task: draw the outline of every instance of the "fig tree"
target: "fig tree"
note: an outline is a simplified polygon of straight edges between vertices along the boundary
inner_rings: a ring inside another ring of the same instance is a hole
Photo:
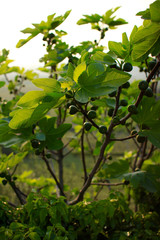
[[[103,134],[107,133],[107,127],[104,125],[100,125],[99,127],[99,131],[102,135]]]
[[[91,129],[92,125],[90,122],[86,122],[82,125],[84,125],[84,129],[87,131],[89,131]]]
[[[124,64],[123,69],[124,71],[128,72],[132,71],[133,68],[131,63],[128,62]]]
[[[144,80],[145,81],[140,81],[138,85],[139,89],[143,91],[147,89],[148,87],[148,82]]]

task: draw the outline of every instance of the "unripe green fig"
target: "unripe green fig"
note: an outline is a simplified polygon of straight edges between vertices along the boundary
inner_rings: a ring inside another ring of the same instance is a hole
[[[37,156],[41,154],[40,150],[38,149],[35,150],[35,155],[37,155]]]
[[[145,91],[145,95],[148,97],[153,97],[153,92],[151,88],[149,86]]]
[[[3,178],[7,175],[5,174],[7,173],[3,172],[1,174],[0,172],[0,177]]]
[[[143,143],[146,139],[146,137],[138,135],[137,134],[136,139],[139,143]]]
[[[127,82],[123,84],[122,87],[123,88],[128,89],[130,87],[130,83],[128,82]]]
[[[99,127],[99,131],[102,135],[103,134],[107,133],[107,127],[104,125],[100,125]]]
[[[138,85],[139,89],[143,91],[147,89],[148,87],[148,82],[144,80],[145,81],[140,81]]]
[[[7,184],[7,180],[3,179],[5,180],[2,180],[2,184],[5,185]]]
[[[112,160],[112,156],[110,154],[107,158],[108,160]]]
[[[109,96],[111,97],[115,97],[117,93],[118,92],[114,91],[110,93]]]
[[[84,122],[84,124],[83,125],[85,130],[88,131],[91,129],[92,125],[90,122]]]
[[[77,107],[75,105],[71,105],[69,108],[69,113],[72,115],[76,114],[78,111]]]
[[[31,139],[31,144],[33,148],[38,148],[40,143],[39,142],[37,139],[33,139],[32,141]]]
[[[73,98],[73,93],[70,89],[67,93],[66,91],[65,97],[66,95],[66,98],[71,99],[69,98]]]
[[[121,100],[120,101],[120,106],[127,106],[128,105],[128,101],[124,99],[123,99]]]
[[[120,120],[118,116],[115,116],[113,119],[113,124],[119,124]]]
[[[97,115],[95,111],[94,110],[90,110],[88,113],[88,118],[93,119],[97,117]]]
[[[14,175],[13,180],[16,181],[17,179],[16,175],[15,177]]]
[[[128,72],[132,71],[133,67],[132,68],[132,64],[127,62],[127,63],[124,64],[123,69],[124,71]]]
[[[91,110],[97,110],[98,108],[98,106],[93,106],[92,105]]]
[[[151,70],[155,67],[156,63],[157,62],[153,60],[149,62],[148,65],[149,70]]]
[[[137,134],[137,131],[136,130],[132,130],[131,133],[131,135],[133,135]]]
[[[108,111],[108,116],[112,117],[114,110],[114,108],[110,108]]]
[[[47,154],[46,155],[47,158],[51,158],[51,154],[49,153]]]
[[[137,114],[138,112],[138,111],[135,105],[129,105],[128,107],[128,111],[133,114]]]

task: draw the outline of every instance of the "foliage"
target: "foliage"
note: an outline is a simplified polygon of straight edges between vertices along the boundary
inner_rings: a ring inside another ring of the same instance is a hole
[[[86,15],[78,21],[77,25],[90,24],[92,28],[100,33],[100,40],[82,42],[77,46],[70,46],[61,40],[66,33],[58,28],[66,19],[71,11],[67,11],[63,16],[55,17],[55,14],[48,16],[47,21],[43,21],[38,24],[33,24],[33,28],[26,28],[22,32],[30,37],[18,41],[17,48],[21,47],[40,33],[43,37],[43,44],[46,48],[46,53],[40,60],[45,66],[38,69],[48,74],[47,78],[40,78],[35,71],[22,69],[16,66],[9,67],[12,61],[8,57],[9,51],[3,49],[0,58],[0,74],[5,78],[0,83],[2,90],[6,85],[11,96],[11,100],[1,99],[0,143],[4,151],[11,150],[11,154],[2,154],[0,165],[0,182],[5,186],[9,186],[15,193],[21,205],[14,210],[2,200],[0,204],[0,219],[1,223],[0,232],[1,239],[29,239],[33,240],[46,239],[110,239],[159,239],[159,211],[158,204],[160,197],[159,179],[160,115],[159,83],[160,53],[159,42],[160,36],[159,0],[150,5],[148,9],[137,14],[144,19],[141,27],[134,26],[129,38],[126,33],[122,33],[122,42],[108,41],[109,52],[104,46],[100,45],[108,30],[114,29],[118,26],[127,23],[124,19],[111,16],[120,8],[110,9],[102,17],[98,14]],[[83,169],[81,187],[72,190],[64,184],[64,162],[66,157],[73,152],[80,155]],[[43,161],[51,178],[40,176],[36,180],[30,178],[31,171],[17,174],[17,169],[25,158],[31,154],[35,154]],[[127,142],[128,148],[132,140],[134,148],[126,151],[120,157],[114,158],[114,150],[117,143]],[[136,67],[146,75],[146,79],[130,81],[132,71]],[[24,81],[29,81],[39,89],[23,94]],[[108,197],[102,200],[96,201],[104,188],[108,188]],[[120,186],[125,195],[110,190],[116,186]],[[22,183],[30,186],[30,191],[21,190]],[[87,195],[89,187],[94,190],[93,196]],[[88,163],[87,158],[93,159]],[[8,202],[13,207],[14,203]],[[11,74],[15,76],[11,79]]]

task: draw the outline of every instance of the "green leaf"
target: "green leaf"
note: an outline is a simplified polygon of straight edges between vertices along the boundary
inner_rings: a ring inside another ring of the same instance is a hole
[[[69,62],[67,72],[67,76],[72,79],[73,79],[73,76],[75,68],[73,64]]]
[[[100,51],[96,51],[96,52],[92,57],[92,59],[96,61],[97,63],[97,61],[103,63],[110,65],[114,63],[115,61],[110,55]]]
[[[115,90],[124,83],[128,81],[130,77],[130,74],[114,69],[107,69],[107,71],[106,71],[102,74],[93,78],[93,76],[88,76],[86,72],[82,73],[79,78],[78,81],[78,83],[83,90],[83,95],[85,95],[85,98],[90,97],[102,96],[112,92]]]
[[[160,32],[157,33],[152,35],[146,38],[147,39],[139,43],[134,45],[132,53],[131,57],[132,56],[133,61],[142,61],[147,57],[150,52],[151,54],[151,49],[154,48],[156,43],[160,36]]]
[[[27,39],[23,39],[19,40],[19,41],[16,46],[16,48],[20,48],[21,47],[32,39],[37,35],[39,34],[39,31],[36,31],[38,32],[34,35],[29,36]]]
[[[89,100],[89,96],[87,92],[83,89],[78,90],[75,94],[75,99],[79,102],[83,103],[87,103]]]
[[[9,125],[9,127],[13,129],[24,128],[28,127],[40,120],[52,107],[56,106],[59,100],[63,95],[62,93],[58,93],[54,92],[55,93],[50,93],[50,94],[45,96],[42,103],[37,106],[36,108],[30,109],[21,109],[17,110],[10,122]]]
[[[4,86],[5,84],[5,82],[4,81],[0,81],[0,88]]]
[[[61,89],[60,84],[56,79],[50,78],[38,78],[40,79],[36,79],[32,80],[32,83],[39,88],[41,88],[45,90],[43,91],[50,92],[60,92]]]
[[[17,111],[16,112],[16,113],[12,119],[11,120],[9,124],[9,127],[13,129],[17,129],[23,127],[27,127],[27,124],[31,116],[34,111],[34,109],[21,109]]]
[[[158,120],[154,122],[149,124],[149,129],[147,130],[142,130],[140,133],[139,131],[139,135],[147,137],[152,144],[158,148],[160,148],[160,120]]]
[[[151,19],[150,10],[151,9],[146,9],[145,11],[141,11],[136,14],[136,16],[141,16],[142,19],[149,20]]]
[[[123,59],[124,57],[125,59],[126,51],[123,46],[122,43],[118,42],[110,41],[108,42],[108,46],[110,50],[110,51],[114,52],[117,56],[118,57]]]
[[[132,44],[136,33],[137,33],[138,29],[139,28],[135,25],[133,28],[133,29],[130,35],[130,39],[129,39],[131,44]]]
[[[101,16],[97,14],[92,14],[94,15],[83,15],[85,18],[79,20],[77,23],[79,25],[91,23],[98,23],[100,21],[101,17]]]
[[[30,232],[32,233],[29,233],[28,237],[32,240],[41,240],[40,235],[39,237],[38,233],[34,232]]]
[[[139,29],[136,33],[133,40],[134,45],[133,46],[132,57],[133,61],[141,61],[145,59],[148,55],[150,53],[152,53],[153,49],[157,47],[157,41],[159,40],[160,36],[160,25],[154,22],[150,22],[150,24],[144,25],[144,26],[139,28]]]
[[[134,188],[137,188],[141,186],[142,187],[146,189],[147,191],[151,192],[155,192],[157,189],[157,184],[153,178],[153,176],[148,173],[144,171],[135,171],[137,172],[128,173],[123,175],[124,179],[128,181],[132,184]]]
[[[49,136],[52,135],[56,138],[62,138],[67,131],[72,127],[72,124],[66,123],[67,124],[62,124],[57,128],[56,129],[54,128],[50,129],[50,130],[47,135]]]
[[[49,118],[46,117],[42,118],[39,122],[38,120],[38,124],[42,131],[47,134],[48,133],[53,129],[57,118],[55,117],[53,117]]]
[[[25,107],[35,107],[35,105],[37,105],[44,97],[45,95],[46,97],[46,93],[43,91],[29,91],[29,92],[25,94],[25,95],[21,97],[17,104],[18,106]]]
[[[27,154],[29,152],[22,152],[14,155],[13,153],[12,153],[7,156],[3,162],[1,160],[0,167],[0,171],[2,172],[7,170],[7,168],[12,168],[22,161]]]
[[[160,22],[160,1],[158,0],[156,1],[154,1],[150,6],[150,10],[151,20],[154,22]]]
[[[61,140],[57,139],[56,140],[54,135],[49,135],[47,136],[46,137],[46,142],[45,143],[48,149],[51,150],[60,150],[63,146],[63,144]]]
[[[122,44],[124,49],[129,53],[130,47],[130,43],[127,36],[126,32],[125,31],[122,35]]]
[[[102,74],[105,70],[105,68],[103,64],[95,62],[91,63],[90,63],[87,68],[87,72],[89,76],[91,75],[96,76]]]
[[[122,174],[126,173],[127,172],[129,168],[129,164],[128,160],[120,160],[115,162],[114,162],[110,164],[107,164],[103,167],[105,172],[105,178],[118,178],[122,176]]]
[[[74,81],[77,83],[79,77],[86,69],[86,64],[87,63],[83,62],[77,66],[74,71],[73,76]]]
[[[139,124],[145,124],[150,126],[150,122],[151,123],[158,118],[159,118],[160,114],[160,101],[155,101],[154,97],[152,98],[144,97],[139,106],[138,107],[138,114],[134,115],[132,115],[132,119],[138,123]]]
[[[134,44],[140,42],[146,38],[148,38],[150,36],[160,32],[160,28],[159,24],[151,22],[150,24],[145,27],[144,26],[140,28],[139,29],[136,33],[134,37],[133,42]]]

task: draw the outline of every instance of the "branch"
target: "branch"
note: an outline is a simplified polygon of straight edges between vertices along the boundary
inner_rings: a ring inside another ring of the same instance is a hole
[[[133,140],[137,148],[139,148],[139,146],[134,138],[133,139]],[[130,131],[126,125],[125,126],[126,128],[129,134],[130,134]]]
[[[116,98],[116,105],[112,116],[113,118],[116,114],[118,110],[119,106],[119,102],[121,90],[121,86],[120,88],[119,86]]]
[[[65,195],[60,184],[55,175],[50,166],[47,158],[45,156],[43,151],[42,155],[43,153],[42,158],[46,164],[47,168],[51,175],[54,179],[60,191],[62,196],[66,196]]]
[[[150,149],[148,153],[144,159],[146,160],[150,158],[152,156],[153,152],[155,149],[154,150],[154,145],[152,144]]]
[[[145,159],[144,158],[147,146],[147,138],[146,140],[143,144],[142,142],[142,153],[140,158],[138,162],[137,163],[137,167],[140,169],[141,168],[143,163]]]
[[[86,182],[87,178],[87,174],[86,163],[85,159],[84,144],[84,128],[82,129],[81,140],[81,152],[82,162],[84,173],[84,182]],[[83,124],[85,121],[85,116],[83,119]]]
[[[26,202],[26,197],[28,196],[21,191],[20,190],[18,187],[17,188],[15,184],[12,180],[10,181],[9,182],[9,183],[11,187],[15,193],[21,204],[24,205]]]
[[[96,185],[105,186],[109,187],[107,186],[114,186],[125,185],[125,182],[120,182],[122,183],[91,183],[91,185]]]
[[[83,197],[85,192],[89,187],[91,184],[91,182],[94,176],[102,161],[104,156],[104,154],[106,147],[110,141],[110,135],[113,128],[113,124],[111,122],[111,126],[110,124],[108,135],[104,135],[106,136],[105,140],[102,145],[101,148],[101,150],[98,158],[92,170],[88,176],[88,177],[85,183],[79,193],[77,197],[72,201],[68,203],[71,205],[78,203],[78,202],[83,200]]]
[[[64,150],[74,138],[74,137],[70,139],[63,147]],[[82,129],[81,129],[73,136],[77,136],[81,133]]]
[[[125,137],[127,138],[114,139],[110,139],[110,141],[123,141],[134,138],[137,136],[137,133],[131,136]]]
[[[99,129],[99,127],[92,119],[88,118],[88,117],[87,113],[86,113],[78,102],[76,102],[82,113],[85,117],[86,119],[87,117],[88,121],[90,121],[94,127],[97,127],[95,128]]]

